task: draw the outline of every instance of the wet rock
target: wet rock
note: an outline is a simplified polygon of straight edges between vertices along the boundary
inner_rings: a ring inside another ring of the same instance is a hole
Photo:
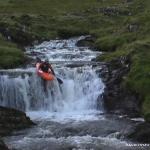
[[[0,138],[0,150],[8,150],[8,148],[2,140]]]
[[[75,68],[84,66],[84,64],[67,64],[66,67]]]
[[[62,28],[58,29],[58,34],[59,38],[63,39],[67,39],[73,37],[84,35],[87,35],[88,33],[88,31],[78,28]]]
[[[133,132],[128,135],[128,138],[134,141],[144,143],[150,143],[150,123],[143,123],[139,125],[138,125]]]
[[[95,38],[91,36],[86,37],[85,39],[79,40],[76,44],[76,46],[81,47],[87,47],[94,48],[94,44]]]
[[[23,129],[28,127],[32,127],[30,126],[35,124],[29,119],[31,118],[27,117],[25,113],[21,111],[9,108],[7,108],[0,106],[0,117],[1,115],[0,120],[0,136],[4,136],[9,135],[12,131],[17,130]]]
[[[98,101],[100,101],[99,98],[103,100],[103,105],[106,112],[109,113],[126,114],[132,117],[135,117],[140,115],[141,107],[141,102],[140,98],[138,94],[132,91],[130,91],[125,87],[124,87],[121,85],[123,80],[126,76],[130,69],[130,56],[126,56],[128,57],[122,57],[115,60],[104,66],[103,67],[102,72],[101,70],[100,75],[105,83],[106,87],[102,96],[98,98]]]
[[[28,118],[30,117],[27,117],[25,113],[21,111],[13,109],[0,106],[0,117],[1,115],[0,120],[0,137],[6,136],[11,134],[13,131],[23,129],[35,124]],[[0,150],[8,150],[8,149],[4,142],[0,139]]]

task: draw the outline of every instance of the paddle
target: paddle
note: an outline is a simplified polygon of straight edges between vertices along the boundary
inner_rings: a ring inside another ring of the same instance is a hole
[[[63,84],[63,82],[60,78],[56,77],[57,80],[59,84]]]

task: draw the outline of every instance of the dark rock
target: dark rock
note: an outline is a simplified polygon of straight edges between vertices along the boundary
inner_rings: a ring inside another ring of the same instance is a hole
[[[13,131],[23,129],[28,127],[32,127],[30,126],[35,124],[28,118],[30,117],[27,117],[25,113],[21,111],[13,109],[0,106],[0,136],[5,136],[10,135]],[[4,142],[0,139],[0,150],[8,150],[8,149]]]
[[[128,57],[121,57],[115,60],[104,66],[103,67],[100,73],[100,75],[102,78],[106,86],[104,92],[104,93],[100,98],[103,102],[103,106],[106,112],[109,113],[126,114],[130,116],[131,117],[135,117],[140,116],[141,108],[141,102],[140,98],[138,94],[132,91],[129,91],[126,87],[122,86],[122,82],[123,80],[126,76],[130,69],[130,56],[126,56]],[[100,101],[99,99],[98,97],[98,101]]]
[[[8,150],[8,148],[2,140],[0,138],[0,150]]]
[[[137,32],[139,28],[139,25],[137,24],[129,24],[128,27],[129,32]]]
[[[94,44],[95,38],[91,36],[86,37],[85,39],[79,40],[76,44],[76,46],[81,47],[87,47],[94,48]]]
[[[59,29],[58,30],[58,34],[59,38],[63,39],[67,39],[73,37],[84,35],[87,35],[88,33],[89,32],[78,28],[61,28]]]
[[[0,117],[1,115],[0,120],[0,136],[4,136],[9,135],[12,131],[16,130],[25,129],[25,128],[30,127],[35,124],[29,119],[31,118],[27,117],[25,113],[21,111],[10,108],[8,108],[0,106]]]
[[[31,35],[29,32],[25,31],[25,26],[23,25],[20,27],[21,26],[11,27],[9,25],[4,23],[0,23],[0,32],[7,40],[12,41],[16,43],[20,46],[22,47],[32,45],[32,44],[35,40],[42,39],[36,36]]]
[[[66,67],[75,68],[84,66],[84,64],[67,64]]]
[[[127,16],[131,15],[131,12],[127,11],[129,10],[122,9],[115,7],[101,7],[103,8],[98,8],[97,11],[99,13],[103,13],[104,15],[111,16],[117,16],[122,15],[123,16]]]
[[[150,123],[143,123],[141,124],[140,124],[136,127],[134,131],[128,135],[128,138],[132,140],[133,141],[145,143],[150,143]]]
[[[12,29],[8,31],[8,35],[10,36],[12,41],[21,45],[22,46],[32,45],[33,42],[37,37],[32,36],[30,33],[26,32],[24,32],[24,28],[20,29],[22,28],[18,29],[12,30],[14,29]]]

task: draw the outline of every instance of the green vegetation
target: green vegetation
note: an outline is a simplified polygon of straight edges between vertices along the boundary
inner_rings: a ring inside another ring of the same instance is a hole
[[[12,68],[16,66],[19,66],[25,59],[23,54],[23,50],[22,52],[21,50],[17,48],[16,44],[9,42],[4,39],[0,33],[0,61],[1,59],[0,64],[0,68]]]
[[[110,61],[117,58],[130,55],[131,57],[131,63],[132,63],[130,72],[124,80],[123,83],[128,89],[137,93],[138,93],[143,101],[142,112],[144,116],[147,121],[150,121],[150,92],[149,94],[150,88],[150,37],[149,33],[150,29],[150,11],[149,13],[150,6],[150,2],[147,0],[143,2],[141,2],[137,0],[138,1],[133,1],[129,7],[129,11],[130,10],[132,15],[130,16],[125,16],[121,18],[122,22],[117,22],[110,26],[110,27],[103,30],[101,28],[100,30],[103,36],[98,36],[97,40],[95,43],[99,49],[100,49],[107,52],[97,58],[98,60],[105,61]]]
[[[133,48],[134,54],[132,57],[132,63],[131,70],[128,75],[127,77],[128,77],[125,81],[126,84],[128,88],[135,91],[140,94],[141,98],[145,99],[144,100],[143,107],[143,113],[146,119],[150,121],[150,85],[150,42],[147,38],[146,40],[137,41],[134,45]]]
[[[123,82],[126,87],[140,94],[140,95],[143,100],[143,114],[147,120],[150,120],[150,96],[149,92],[150,86],[150,19],[150,1],[148,0],[140,1],[142,0],[129,0],[131,1],[123,0],[76,0],[6,0],[4,1],[0,0],[0,30],[3,35],[5,35],[6,31],[11,35],[13,41],[18,44],[23,45],[31,44],[35,39],[42,40],[56,38],[56,37],[65,38],[86,34],[90,34],[96,37],[95,45],[98,50],[101,50],[107,52],[97,58],[99,61],[110,61],[122,56],[126,56],[130,54],[132,63],[131,70]],[[0,35],[0,56],[1,60],[0,67],[3,68],[13,67],[22,62],[23,55],[16,45],[7,41]]]

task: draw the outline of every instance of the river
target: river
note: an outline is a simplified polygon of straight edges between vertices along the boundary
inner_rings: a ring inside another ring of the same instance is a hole
[[[101,101],[97,101],[98,96],[102,94],[104,91],[105,86],[100,77],[99,73],[101,68],[101,64],[90,61],[101,53],[99,52],[93,51],[87,47],[77,47],[75,43],[85,37],[79,37],[66,40],[52,40],[26,49],[26,54],[34,59],[38,56],[43,60],[48,59],[55,71],[57,77],[63,81],[63,84],[59,84],[56,78],[54,81],[48,82],[46,92],[45,90],[41,78],[37,76],[34,64],[28,64],[28,67],[0,71],[0,103],[1,105],[19,109],[25,111],[27,114],[37,125],[31,128],[15,132],[9,137],[4,138],[6,143],[11,150],[121,150],[129,150],[133,148],[127,145],[132,143],[124,138],[127,133],[134,127],[137,122],[132,120],[127,117],[114,115],[106,115]]]

